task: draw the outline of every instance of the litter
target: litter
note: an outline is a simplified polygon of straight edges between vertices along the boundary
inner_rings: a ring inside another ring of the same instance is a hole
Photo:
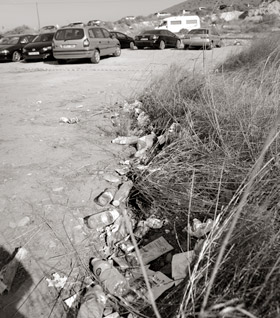
[[[46,280],[48,283],[48,287],[52,287],[61,288],[61,289],[65,286],[67,279],[67,277],[66,276],[62,277],[57,273],[53,273],[52,276],[54,278],[50,279],[46,278]]]
[[[156,259],[162,255],[174,249],[173,248],[173,247],[166,241],[164,237],[159,237],[159,238],[151,242],[140,249],[140,251],[144,265],[146,265],[152,261]],[[135,254],[131,252],[130,256],[135,256]]]
[[[105,180],[112,183],[118,183],[122,180],[118,177],[113,175],[107,174],[105,174],[103,178],[105,179],[103,180]]]
[[[107,205],[112,201],[117,190],[118,189],[113,187],[111,188],[107,188],[99,195],[94,199],[94,202],[103,207]]]
[[[102,318],[107,298],[101,286],[97,285],[93,287],[90,287],[87,291],[85,295],[77,316],[77,318]]]
[[[137,144],[139,138],[136,136],[131,136],[127,137],[123,136],[120,136],[116,138],[111,141],[111,142],[115,144],[126,145],[130,145]]]
[[[175,285],[177,285],[187,276],[187,272],[189,267],[194,259],[195,255],[195,251],[187,251],[187,252],[176,254],[173,255],[172,262],[172,277],[175,281]]]
[[[129,181],[123,183],[120,187],[116,193],[113,201],[113,205],[117,207],[121,205],[120,204],[125,202],[127,200],[129,193],[133,186],[133,183],[130,179]]]
[[[128,282],[123,275],[119,272],[117,268],[113,267],[109,262],[101,259],[95,258],[91,261],[91,263],[93,272],[96,278],[105,289],[106,290],[113,295],[116,296],[120,297],[127,293],[130,287]]]
[[[214,224],[213,220],[209,219],[204,223],[197,219],[193,219],[193,224],[191,227],[189,224],[186,231],[192,236],[199,238],[203,237],[205,235],[210,232],[214,225]]]
[[[72,124],[80,122],[78,121],[80,120],[76,117],[73,118],[61,117],[59,121],[61,123],[65,123]]]
[[[104,211],[102,211],[92,215],[85,218],[84,219],[85,222],[90,229],[94,229],[99,232],[102,232],[106,226],[110,225],[111,224],[117,220],[119,218],[120,214],[115,208]]]
[[[153,215],[151,216],[145,221],[148,227],[152,229],[158,229],[162,228],[162,227],[164,223],[164,221],[157,218],[155,218],[157,217]]]

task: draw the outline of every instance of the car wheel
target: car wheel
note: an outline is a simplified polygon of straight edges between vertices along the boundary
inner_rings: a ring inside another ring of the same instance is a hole
[[[184,49],[187,50],[189,49],[189,45],[184,45]]]
[[[221,48],[223,45],[223,43],[221,39],[216,46],[216,47]]]
[[[176,45],[176,49],[180,49],[181,47],[181,41],[179,40],[177,40]]]
[[[135,46],[134,43],[135,42],[130,42],[129,46],[131,50],[132,49],[133,50]]]
[[[93,56],[91,58],[91,62],[94,64],[98,64],[100,61],[100,55],[99,51],[95,49],[93,53]]]
[[[164,50],[166,45],[164,44],[166,43],[162,40],[161,39],[159,46],[160,50]]]
[[[118,46],[113,54],[113,56],[117,57],[121,55],[121,48]]]
[[[58,64],[63,65],[61,64],[66,64],[67,61],[65,60],[58,59],[57,62]]]
[[[17,62],[21,60],[21,56],[20,52],[16,51],[15,51],[12,56],[12,60],[13,62]]]

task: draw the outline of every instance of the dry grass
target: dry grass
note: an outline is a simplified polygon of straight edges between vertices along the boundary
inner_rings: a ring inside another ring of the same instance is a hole
[[[179,317],[276,317],[280,312],[280,295],[279,188],[279,115],[280,71],[279,41],[264,39],[236,57],[231,57],[221,68],[223,72],[211,74],[207,77],[196,77],[174,68],[166,75],[156,81],[141,97],[145,110],[151,117],[154,130],[158,135],[166,133],[172,123],[179,123],[182,129],[178,132],[170,134],[164,146],[156,145],[146,161],[149,169],[142,171],[135,169],[134,174],[135,186],[138,191],[138,203],[155,209],[171,220],[179,218],[181,223],[186,225],[189,219],[196,217],[202,221],[209,217],[215,219],[219,224],[207,239],[186,283],[170,293],[159,305],[163,317]],[[217,263],[213,275],[213,267],[220,252],[221,261]],[[269,145],[264,149],[265,141]]]

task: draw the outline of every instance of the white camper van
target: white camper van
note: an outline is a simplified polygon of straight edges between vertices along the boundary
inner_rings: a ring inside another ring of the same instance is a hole
[[[189,30],[196,29],[201,27],[200,20],[200,18],[196,15],[192,15],[194,16],[179,16],[169,17],[162,20],[162,22],[157,29],[166,29],[174,33],[177,33],[181,31],[179,30],[185,29]]]

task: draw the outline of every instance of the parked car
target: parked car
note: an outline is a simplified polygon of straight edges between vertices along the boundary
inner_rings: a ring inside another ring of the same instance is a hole
[[[175,34],[167,30],[148,30],[139,35],[135,37],[135,45],[140,49],[147,47],[154,48],[158,48],[162,50],[166,48],[167,47],[171,47],[179,49],[181,45],[181,41],[179,37]]]
[[[99,63],[101,56],[112,55],[117,57],[121,55],[121,51],[120,42],[112,36],[108,30],[104,28],[95,26],[88,26],[81,23],[74,23],[57,30],[53,39],[53,56],[57,59],[59,64],[63,64],[72,59],[82,59],[89,58],[92,63]]]
[[[215,47],[221,47],[222,45],[222,39],[221,37],[215,28],[201,28],[197,29],[194,29],[190,31],[182,38],[182,42],[184,46],[185,50],[186,49],[193,47],[201,47],[209,49],[211,49]]]
[[[11,61],[16,62],[21,60],[22,56],[22,51],[24,46],[29,43],[34,39],[36,35],[26,34],[28,35],[24,35],[20,34],[22,35],[12,35],[4,36],[4,37],[0,39],[0,60],[5,61]]]
[[[135,45],[135,43],[134,38],[131,37],[121,32],[115,31],[110,31],[110,33],[118,39],[120,43],[122,49],[125,48],[129,48],[133,49]]]
[[[23,57],[25,61],[36,60],[53,59],[52,44],[53,37],[55,33],[51,32],[52,33],[43,33],[34,38],[32,42],[26,45],[23,49]]]
[[[58,25],[49,25],[42,27],[39,32],[41,33],[45,32],[50,33],[50,32],[54,32],[58,29]]]

